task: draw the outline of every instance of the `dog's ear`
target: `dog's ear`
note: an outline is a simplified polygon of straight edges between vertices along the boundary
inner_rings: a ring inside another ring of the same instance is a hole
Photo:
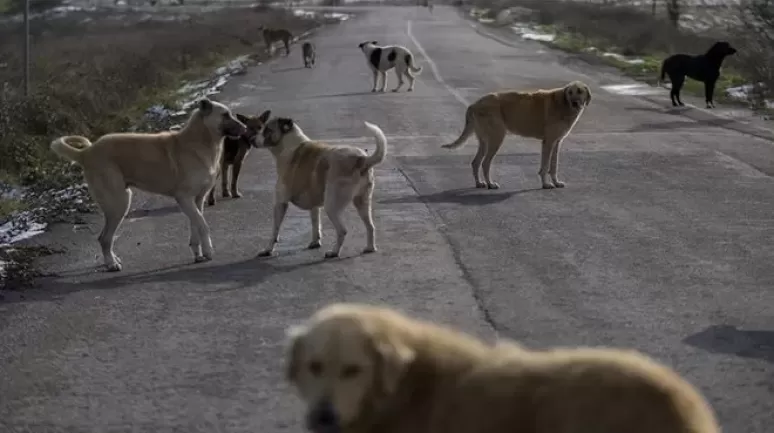
[[[286,118],[279,118],[278,120],[278,124],[281,132],[284,133],[288,133],[293,129],[294,123],[292,119]]]
[[[258,118],[258,119],[262,124],[266,124],[270,118],[271,112],[270,110],[265,110]]]
[[[239,113],[235,113],[235,116],[237,119],[238,120],[244,124],[247,124],[250,120],[250,118],[244,115]]]
[[[306,326],[300,325],[296,325],[286,329],[287,347],[285,365],[285,374],[286,380],[293,382],[296,380],[299,370],[300,356],[302,348],[303,340],[308,330]]]
[[[393,393],[397,390],[404,375],[413,362],[416,357],[416,352],[410,347],[394,336],[386,335],[379,335],[372,339],[377,361],[377,380],[381,381],[381,386],[384,391],[389,394]]]
[[[378,41],[371,41],[370,43],[374,45],[378,45],[379,44]]]
[[[585,106],[587,106],[590,104],[592,97],[590,89],[588,85],[584,85],[585,95],[586,95],[585,102]]]
[[[569,84],[563,87],[562,96],[564,102],[567,106],[571,106],[572,102],[570,98],[570,92],[572,87],[572,83]]]
[[[204,98],[199,101],[198,106],[199,113],[205,116],[209,115],[212,112],[213,108],[213,102],[206,98]]]

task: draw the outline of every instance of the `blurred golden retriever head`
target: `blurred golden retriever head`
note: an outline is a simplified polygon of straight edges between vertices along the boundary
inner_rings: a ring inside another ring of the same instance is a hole
[[[307,323],[290,329],[288,333],[290,340],[286,369],[287,380],[294,385],[307,406],[306,427],[314,433],[337,433],[354,425],[374,411],[397,390],[404,373],[415,358],[415,351],[388,331],[389,327],[381,326],[377,312],[350,305],[333,305],[323,309],[311,317]]]
[[[591,95],[590,88],[584,83],[580,81],[572,81],[563,88],[564,96],[568,104],[575,109],[579,109],[582,107],[588,106],[591,100]]]

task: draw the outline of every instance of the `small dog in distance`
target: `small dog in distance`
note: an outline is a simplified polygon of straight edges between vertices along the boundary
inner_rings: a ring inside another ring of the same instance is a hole
[[[367,58],[369,66],[373,73],[373,85],[372,92],[376,92],[379,79],[379,75],[383,78],[381,87],[379,91],[384,93],[387,82],[387,77],[386,72],[395,67],[395,72],[398,79],[398,86],[391,92],[396,92],[401,88],[404,83],[404,75],[409,81],[408,91],[413,91],[415,80],[415,74],[422,72],[422,67],[416,67],[414,64],[414,58],[411,52],[405,47],[396,45],[390,46],[378,46],[378,41],[370,41],[359,44],[358,46]]]
[[[311,68],[315,64],[316,50],[314,45],[310,42],[304,42],[302,46],[302,54],[305,68]]]

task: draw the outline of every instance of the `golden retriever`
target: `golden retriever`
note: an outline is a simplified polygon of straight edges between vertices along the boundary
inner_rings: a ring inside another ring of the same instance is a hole
[[[720,432],[712,408],[696,389],[672,370],[635,351],[600,348],[561,348],[546,350],[531,350],[511,341],[493,345],[445,327],[414,319],[389,308],[357,304],[333,304],[321,309],[304,323],[289,329],[289,347],[284,374],[306,404],[305,426],[314,433],[709,433]]]
[[[442,146],[443,148],[454,149],[461,147],[474,132],[479,140],[479,147],[472,162],[473,176],[477,188],[497,189],[500,185],[493,181],[490,172],[492,161],[499,150],[507,133],[542,140],[541,161],[539,173],[544,189],[565,187],[565,183],[558,179],[558,156],[563,139],[568,135],[591,100],[591,93],[589,88],[584,82],[574,81],[560,88],[535,90],[530,92],[522,91],[503,91],[486,94],[469,106],[466,111],[464,130],[454,142]],[[478,176],[483,162],[484,183]]]
[[[224,136],[236,137],[246,132],[246,126],[234,117],[229,108],[220,103],[205,98],[200,101],[181,130],[156,133],[118,133],[106,134],[93,143],[88,138],[81,136],[63,136],[53,141],[49,147],[58,155],[82,166],[91,196],[103,211],[105,222],[98,239],[107,271],[121,271],[122,263],[113,250],[115,234],[126,215],[131,204],[132,193],[129,187],[133,187],[152,193],[174,198],[190,222],[190,235],[189,244],[196,262],[212,260],[213,250],[209,227],[203,216],[203,204],[218,175]]]

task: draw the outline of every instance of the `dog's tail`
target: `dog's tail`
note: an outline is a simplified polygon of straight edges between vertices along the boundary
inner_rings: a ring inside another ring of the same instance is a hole
[[[469,137],[473,134],[474,130],[474,116],[472,107],[468,107],[466,111],[465,118],[465,123],[464,128],[461,134],[454,142],[440,146],[443,148],[451,149],[455,149],[460,147],[465,144]]]
[[[661,69],[660,67],[659,77],[657,81],[656,87],[660,87],[662,82],[665,80],[666,71],[665,70],[666,58],[663,62],[662,60]]]
[[[74,135],[72,136],[62,136],[51,142],[50,147],[51,150],[58,155],[63,158],[82,165],[84,151],[92,146],[92,142],[87,138],[82,136]]]
[[[406,63],[408,67],[410,72],[417,74],[421,72],[423,68],[423,67],[420,66],[418,67],[414,65],[414,59],[413,55],[409,53],[410,54],[406,54]]]
[[[365,158],[363,170],[366,170],[380,163],[385,159],[387,151],[386,147],[387,145],[387,138],[381,129],[376,125],[368,122],[364,122],[365,126],[373,133],[376,139],[376,143],[377,147],[375,152],[371,155]]]

